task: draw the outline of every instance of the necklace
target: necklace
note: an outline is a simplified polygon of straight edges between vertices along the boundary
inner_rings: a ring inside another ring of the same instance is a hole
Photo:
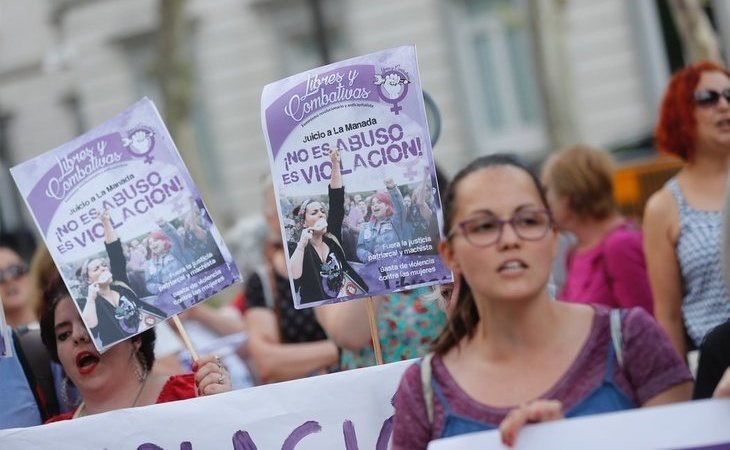
[[[145,377],[141,384],[141,385],[130,407],[136,407],[137,403],[146,384],[148,377]],[[82,401],[81,403],[72,417],[72,420],[86,415],[85,410],[84,412],[85,406],[85,402]]]

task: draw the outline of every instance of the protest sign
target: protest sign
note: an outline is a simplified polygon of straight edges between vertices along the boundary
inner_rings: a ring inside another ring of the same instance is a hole
[[[635,409],[621,412],[600,414],[530,425],[520,430],[514,448],[520,450],[613,450],[617,449],[628,450],[678,449],[687,450],[730,450],[730,399],[694,401],[655,407]],[[429,444],[428,450],[451,450],[471,448],[502,450],[506,447],[501,443],[499,431],[489,431],[463,435],[434,441]]]
[[[12,343],[10,334],[11,330],[7,324],[5,319],[3,306],[2,302],[2,298],[0,298],[0,358],[5,357],[12,357]]]
[[[119,341],[139,333],[199,302],[241,279],[238,271],[153,103],[145,98],[112,119],[66,144],[12,168],[11,172],[69,291],[99,351]]]
[[[259,450],[278,449],[286,450],[359,449],[386,450],[391,436],[393,408],[391,403],[402,373],[414,361],[404,361],[385,365],[280,383],[188,400],[110,412],[32,428],[0,431],[0,446],[5,450],[18,450],[31,448],[78,449],[196,450],[205,449]]]
[[[404,46],[320,67],[268,85],[263,89],[261,114],[278,204],[295,301],[297,308],[397,291],[416,286],[448,282],[453,279],[436,252],[443,220],[414,46]]]

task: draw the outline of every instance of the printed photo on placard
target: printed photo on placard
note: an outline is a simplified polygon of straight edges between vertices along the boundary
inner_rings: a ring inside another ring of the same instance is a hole
[[[297,308],[306,307],[398,291],[420,286],[450,282],[453,277],[437,253],[443,220],[414,46],[404,46],[328,65],[267,85],[262,93],[262,123],[267,143],[288,261],[291,287]]]
[[[98,349],[102,351],[117,342],[135,335],[200,302],[240,280],[240,274],[218,230],[211,219],[197,189],[153,103],[145,98],[107,122],[66,144],[12,168],[11,173],[30,210],[65,283]]]

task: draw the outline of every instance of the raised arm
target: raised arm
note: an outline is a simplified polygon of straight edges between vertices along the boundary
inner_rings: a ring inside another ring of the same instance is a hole
[[[170,251],[179,261],[184,262],[188,261],[184,252],[184,244],[181,238],[173,226],[168,222],[161,218],[156,221],[158,226],[165,235],[170,239],[172,246]]]
[[[192,232],[198,240],[205,240],[207,236],[206,237],[206,232],[201,225],[201,220],[200,211],[197,206],[197,205],[192,197],[189,200],[190,208],[183,222],[183,225],[186,231]]]
[[[430,189],[428,182],[430,179],[429,169],[426,168],[423,182],[417,189],[414,200],[418,208],[420,214],[425,221],[430,222],[433,212],[427,203],[427,199]]]
[[[104,209],[100,215],[100,219],[103,226],[104,235],[105,241],[108,244],[113,242],[118,239],[118,238],[111,222],[110,216],[108,210]]]
[[[404,203],[402,194],[392,178],[388,177],[384,181],[393,206],[393,215],[390,222],[394,223],[399,234],[399,238],[404,239],[405,219]]]
[[[644,238],[644,249],[647,265],[647,271],[654,301],[654,313],[657,321],[681,356],[686,358],[686,345],[681,307],[682,303],[682,294],[681,275],[675,250],[676,240],[679,230],[679,218],[678,206],[668,190],[663,189],[652,195],[647,203],[644,216],[643,232]]]
[[[331,189],[338,189],[343,186],[340,165],[340,159],[339,150],[333,148],[330,152],[330,160],[332,164],[332,173],[330,185]]]
[[[105,246],[110,265],[110,269],[113,279],[117,281],[129,284],[128,276],[126,271],[127,263],[122,247],[121,242],[115,232],[111,223],[108,211],[104,210],[100,217],[104,229],[105,239]]]

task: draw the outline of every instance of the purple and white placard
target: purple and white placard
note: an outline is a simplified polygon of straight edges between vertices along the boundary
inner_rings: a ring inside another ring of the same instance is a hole
[[[240,280],[240,274],[218,230],[212,221],[190,175],[153,103],[146,97],[112,119],[68,143],[12,168],[11,172],[98,350],[102,351],[115,343],[139,333],[205,299]]]
[[[295,304],[299,308],[404,290],[412,287],[450,282],[453,277],[436,252],[443,220],[414,45],[403,46],[320,67],[267,85],[262,94],[262,124],[268,148]]]

